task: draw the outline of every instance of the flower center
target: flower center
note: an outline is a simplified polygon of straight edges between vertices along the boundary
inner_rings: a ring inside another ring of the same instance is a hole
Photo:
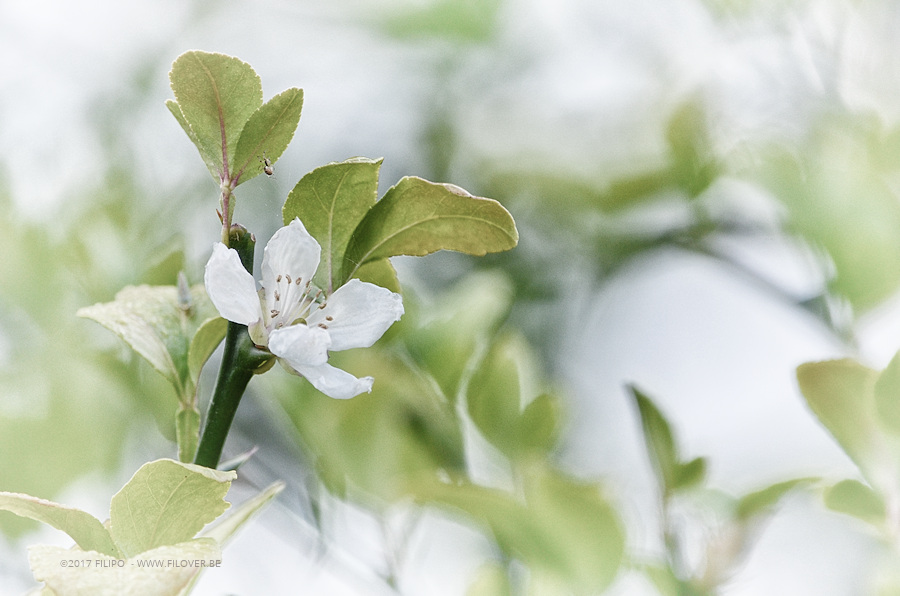
[[[280,328],[306,318],[312,311],[322,307],[324,303],[317,302],[322,295],[322,291],[311,287],[310,280],[305,282],[300,278],[294,279],[288,274],[277,274],[275,281],[275,288],[265,288],[267,297],[271,298],[271,308],[267,314],[268,322],[266,326],[269,330]]]

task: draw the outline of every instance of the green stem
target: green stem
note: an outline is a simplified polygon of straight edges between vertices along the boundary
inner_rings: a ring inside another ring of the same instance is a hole
[[[205,426],[198,447],[194,463],[213,469],[218,465],[226,439],[240,401],[253,374],[273,358],[271,354],[256,347],[253,343],[245,325],[229,322],[224,342],[224,349],[221,367],[210,405]],[[255,240],[243,227],[233,226],[230,236],[231,246],[237,251],[245,268],[252,273],[253,256]]]

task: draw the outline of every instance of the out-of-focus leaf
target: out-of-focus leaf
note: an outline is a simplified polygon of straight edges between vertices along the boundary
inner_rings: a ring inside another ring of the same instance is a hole
[[[628,386],[629,390],[634,399],[639,411],[645,444],[653,468],[656,474],[661,490],[667,494],[676,489],[676,480],[680,467],[678,451],[669,423],[649,397],[634,386]]]
[[[123,554],[129,558],[161,546],[171,546],[191,539],[208,523],[220,516],[230,505],[223,499],[236,475],[234,472],[223,472],[165,459],[161,459],[143,465],[120,491],[112,498],[109,531]]]
[[[316,273],[315,282],[329,293],[335,289],[340,279],[344,256],[350,238],[357,226],[376,201],[379,171],[382,161],[363,158],[355,158],[342,162],[329,164],[315,169],[301,178],[286,199],[282,212],[285,226],[298,217],[312,236],[318,241],[322,248],[322,263]]]
[[[618,515],[602,494],[598,486],[575,481],[541,464],[524,468],[524,504],[505,492],[471,485],[433,485],[431,493],[423,495],[426,502],[447,505],[458,508],[489,528],[498,545],[506,553],[523,561],[529,568],[552,578],[552,584],[566,586],[573,593],[597,593],[609,586],[617,574],[624,552],[625,537]]]
[[[177,596],[201,569],[201,561],[208,567],[221,561],[221,550],[214,540],[202,538],[183,542],[179,544],[162,546],[138,555],[123,562],[104,554],[90,551],[86,552],[45,545],[29,546],[29,563],[36,579],[45,583],[46,587],[59,596],[137,595],[158,596]],[[167,564],[173,561],[192,561],[198,564],[184,566]]]
[[[787,148],[774,148],[761,169],[764,183],[788,209],[791,229],[814,245],[825,250],[833,263],[834,277],[829,281],[831,290],[844,297],[859,311],[870,309],[895,292],[900,282],[900,204],[889,180],[900,162],[900,156],[876,119],[850,118],[829,116],[815,126],[801,151]]]
[[[167,104],[170,110],[185,130],[189,127],[188,136],[195,144],[217,183],[225,169],[225,161],[232,164],[241,131],[250,117],[263,103],[261,80],[250,65],[236,58],[221,54],[198,51],[189,51],[176,58],[169,73],[170,83],[178,105]],[[181,113],[181,117],[177,116],[176,107]]]
[[[495,339],[469,381],[467,395],[467,404],[469,415],[484,437],[508,457],[514,459],[531,454],[536,450],[545,452],[551,448],[558,425],[558,404],[550,394],[544,394],[534,399],[520,383],[521,376],[538,369],[536,359],[525,342],[517,335],[506,333]]]
[[[825,505],[832,510],[855,517],[881,530],[885,529],[886,517],[886,508],[883,498],[869,487],[858,481],[849,479],[840,482],[825,491],[824,498]]]
[[[368,262],[397,255],[423,256],[441,250],[451,250],[478,256],[508,250],[516,246],[519,236],[512,217],[500,203],[491,199],[476,197],[453,185],[432,183],[417,177],[406,177],[393,187],[371,208],[352,235],[344,259],[342,281],[352,277],[356,269]]]
[[[538,396],[527,405],[523,411],[519,423],[522,446],[529,451],[549,453],[557,441],[561,426],[560,420],[561,416],[559,399],[551,394],[545,393]]]
[[[493,342],[488,352],[470,380],[467,393],[467,406],[470,417],[486,439],[508,456],[515,457],[520,449],[518,427],[522,400],[519,378],[520,371],[521,347],[518,341],[509,334]]]
[[[121,555],[107,530],[99,520],[84,511],[35,497],[16,493],[0,492],[0,509],[47,524],[66,533],[84,550],[94,551],[114,557]]]
[[[677,185],[691,197],[696,197],[708,188],[721,173],[721,167],[716,161],[709,137],[705,120],[706,116],[702,105],[695,101],[688,101],[673,113],[668,126],[666,136],[672,151],[673,163],[673,174]]]
[[[811,410],[859,468],[870,484],[878,490],[895,490],[900,477],[900,446],[894,436],[886,434],[879,422],[874,395],[878,373],[850,359],[806,363],[797,368],[797,376],[800,388]]]
[[[303,90],[296,88],[290,88],[269,100],[253,113],[242,128],[231,168],[231,179],[243,183],[264,172],[264,159],[269,159],[271,163],[276,162],[290,143],[299,122],[303,103]]]
[[[421,327],[410,332],[405,339],[407,346],[417,363],[432,375],[448,399],[455,400],[463,376],[477,348],[488,341],[508,314],[512,299],[512,289],[509,279],[497,273],[478,273],[467,277],[452,290],[444,295],[439,303],[428,309],[431,316]]]
[[[897,353],[886,368],[879,376],[875,384],[875,405],[879,420],[885,428],[895,434],[900,434],[900,352]]]
[[[702,457],[698,457],[686,463],[678,465],[673,480],[673,490],[680,490],[687,489],[702,484],[706,477],[707,463],[706,459]]]
[[[419,3],[413,3],[405,7],[398,8],[385,22],[385,28],[389,34],[399,38],[412,38],[431,37],[446,38],[463,43],[484,43],[493,38],[495,33],[499,10],[502,4],[501,0],[439,0],[423,6]]]
[[[735,512],[737,519],[743,522],[747,522],[752,518],[769,513],[789,492],[799,487],[810,483],[812,479],[802,478],[777,483],[746,495],[738,500]]]
[[[359,376],[370,375],[375,378],[372,392],[349,400],[334,400],[295,382],[273,391],[299,434],[298,440],[314,457],[322,482],[333,492],[340,494],[352,488],[389,503],[416,493],[418,485],[436,477],[458,477],[464,466],[462,439],[459,422],[452,405],[441,397],[428,379],[405,361],[376,347],[364,350],[339,352],[330,355],[334,365]]]

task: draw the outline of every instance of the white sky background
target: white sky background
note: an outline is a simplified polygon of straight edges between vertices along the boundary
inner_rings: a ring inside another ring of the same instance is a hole
[[[170,61],[188,48],[225,52],[249,62],[261,74],[266,98],[292,85],[305,88],[305,107],[298,134],[278,166],[275,182],[282,197],[302,174],[316,166],[355,155],[386,158],[381,180],[391,183],[424,163],[413,150],[421,123],[409,117],[431,92],[426,75],[440,48],[411,52],[354,22],[354,15],[376,14],[373,2],[219,2],[215,10],[183,1],[0,2],[0,160],[16,203],[32,217],[51,220],[62,199],[101,172],[99,142],[86,115],[103,92],[116,93],[131,83],[132,69],[150,59],[161,64],[140,120],[130,133],[144,182],[165,188],[206,169],[162,103],[171,95],[165,75]],[[462,178],[481,158],[544,159],[579,176],[596,177],[597,164],[645,163],[660,158],[665,110],[698,88],[715,99],[727,126],[719,140],[725,148],[744,137],[795,135],[825,89],[837,88],[845,102],[878,110],[887,122],[897,122],[900,67],[896,45],[897,3],[874,3],[862,13],[836,2],[795,3],[776,18],[731,28],[714,23],[699,2],[559,0],[522,0],[507,3],[502,43],[508,54],[500,64],[475,51],[467,59],[472,71],[500,81],[487,93],[476,87],[459,94],[469,115],[462,133],[468,149],[456,167]],[[804,407],[792,374],[798,363],[849,353],[816,323],[732,271],[699,258],[670,253],[635,265],[601,291],[572,297],[560,368],[575,397],[564,463],[585,475],[606,477],[622,499],[633,541],[652,550],[653,496],[633,413],[621,387],[633,381],[650,393],[670,417],[687,454],[711,456],[711,483],[730,491],[747,491],[793,476],[819,475],[840,479],[854,470]],[[871,550],[852,523],[822,511],[811,500],[798,497],[776,518],[726,595],[779,594],[835,596],[858,593]],[[313,594],[376,594],[362,563],[378,549],[361,543],[322,566],[311,560],[303,537],[291,544],[261,520],[225,550],[226,568],[203,581],[197,594],[277,593],[279,582],[295,582],[303,572]],[[409,594],[460,594],[484,546],[466,530],[435,520],[434,533],[455,538],[434,541],[406,566]],[[869,364],[883,367],[900,345],[900,301],[894,301],[859,324],[860,352]],[[816,284],[795,247],[773,244],[739,248],[753,264],[788,284]],[[473,560],[448,555],[459,542],[472,548]],[[619,587],[621,594],[640,594],[645,586],[625,580]],[[86,489],[73,489],[72,499],[89,499]],[[99,515],[112,494],[103,486]],[[270,230],[275,221],[247,222]],[[821,50],[838,46],[838,60]],[[0,586],[8,582],[0,565]]]

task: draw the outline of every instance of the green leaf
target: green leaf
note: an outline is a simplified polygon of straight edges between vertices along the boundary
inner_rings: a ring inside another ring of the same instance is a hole
[[[134,595],[177,596],[199,572],[204,566],[221,564],[221,553],[218,543],[208,538],[187,541],[174,545],[163,546],[138,555],[124,562],[119,562],[113,557],[90,551],[86,552],[45,545],[35,545],[28,548],[29,563],[36,579],[45,583],[47,588],[60,596]],[[193,563],[186,565],[172,565],[173,561]]]
[[[209,151],[203,147],[199,138],[188,123],[183,114],[180,107],[176,101],[170,99],[165,102],[166,106],[192,142],[199,150],[201,157],[214,179],[219,179],[222,166],[221,151]]]
[[[221,54],[198,51],[188,51],[176,59],[169,74],[170,84],[181,112],[181,118],[176,117],[184,129],[185,122],[190,128],[189,138],[195,143],[217,182],[225,172],[225,163],[233,161],[240,133],[251,116],[262,104],[262,89],[260,79],[250,65],[236,58]],[[175,113],[174,107],[170,106],[169,110]]]
[[[460,426],[455,407],[440,396],[426,375],[399,356],[384,350],[370,349],[334,353],[329,362],[358,376],[371,375],[375,380],[371,394],[352,400],[334,400],[314,390],[307,391],[293,383],[283,391],[275,392],[288,417],[298,430],[298,443],[314,456],[321,480],[332,491],[341,495],[347,486],[387,502],[394,502],[415,493],[420,482],[435,477],[458,477],[465,465]]]
[[[506,318],[512,303],[513,289],[508,276],[495,272],[483,272],[468,276],[451,291],[444,294],[438,304],[429,306],[430,320],[423,326],[414,330],[406,338],[407,347],[415,360],[435,379],[448,400],[455,401],[462,380],[478,348],[486,343]]]
[[[189,352],[196,330],[217,314],[202,285],[198,284],[191,289],[186,304],[175,286],[129,286],[117,293],[114,302],[96,304],[78,310],[76,315],[94,320],[115,333],[144,358],[174,386],[182,404],[194,399],[194,378],[189,373]],[[206,333],[199,343],[194,360],[195,366],[212,340]]]
[[[895,438],[884,433],[878,419],[875,401],[875,385],[879,376],[877,372],[849,359],[802,364],[796,371],[800,388],[810,408],[819,420],[833,436],[851,459],[856,463],[867,480],[878,490],[895,490],[898,480],[900,453]]]
[[[705,479],[707,467],[707,462],[705,458],[699,457],[684,464],[679,464],[675,471],[675,475],[673,479],[673,490],[681,490],[690,488],[701,484]]]
[[[530,468],[525,475],[524,494],[529,507],[537,517],[547,534],[549,542],[558,554],[558,561],[562,563],[552,570],[573,586],[576,593],[599,593],[606,589],[615,579],[623,559],[625,548],[625,536],[623,527],[618,515],[597,485],[578,481],[542,464]],[[540,566],[540,562],[530,561],[532,565]]]
[[[221,472],[190,464],[179,463],[173,460],[162,459],[143,465],[126,485],[112,498],[110,514],[110,532],[123,554],[128,558],[161,546],[174,545],[191,539],[208,523],[220,516],[230,505],[223,499],[236,475],[234,472]]]
[[[873,489],[858,481],[849,479],[840,482],[826,490],[824,497],[825,505],[832,510],[852,516],[872,525],[880,530],[884,530],[887,519],[887,510],[884,500]]]
[[[428,502],[456,507],[467,513],[487,527],[501,549],[510,556],[518,558],[532,571],[548,574],[575,593],[600,593],[612,583],[624,556],[625,537],[620,519],[597,485],[581,483],[541,464],[524,468],[524,505],[511,495],[498,490],[463,484],[453,485],[445,484],[432,486],[432,493],[422,493]]]
[[[385,22],[385,27],[388,33],[399,38],[444,38],[460,43],[485,43],[495,36],[497,29],[498,15],[503,2],[499,0],[439,0],[425,4],[412,2],[398,8]]]
[[[781,499],[791,491],[801,486],[809,484],[812,480],[808,478],[802,478],[780,482],[746,495],[738,500],[735,513],[738,519],[745,522],[756,516],[768,514],[778,504]]]
[[[791,229],[817,248],[825,249],[829,257],[829,289],[850,301],[857,313],[875,306],[896,293],[900,280],[900,205],[891,181],[900,161],[895,135],[887,134],[883,122],[873,114],[865,117],[847,112],[837,116],[832,111],[810,126],[805,146],[796,147],[776,146],[769,155],[762,154],[754,170],[763,172],[764,182],[775,196],[784,203],[789,215],[787,222]]]
[[[179,461],[186,463],[192,462],[195,456],[199,440],[199,436],[201,421],[201,416],[199,410],[195,407],[182,404],[177,411],[175,420],[176,436],[176,441],[178,448],[178,453]]]
[[[0,510],[8,511],[17,515],[45,523],[68,534],[80,548],[116,557],[120,554],[110,534],[100,521],[86,512],[42,499],[18,493],[0,492]]]
[[[470,417],[486,439],[508,456],[513,458],[520,450],[518,431],[521,402],[519,375],[521,352],[521,345],[509,334],[494,342],[469,382],[467,394],[467,404]]]
[[[345,255],[342,282],[352,277],[356,269],[368,262],[397,255],[423,256],[443,249],[479,256],[489,253],[508,250],[516,246],[519,236],[512,217],[500,203],[491,199],[476,197],[453,185],[432,183],[417,177],[406,177],[388,191],[369,211],[354,232]]]
[[[355,272],[354,277],[366,282],[383,287],[401,295],[402,289],[396,271],[388,258],[376,261],[372,261],[361,267]]]
[[[196,386],[203,366],[224,338],[227,330],[227,321],[221,317],[214,317],[204,321],[197,329],[191,340],[188,352],[188,366],[190,377]]]
[[[292,139],[300,119],[303,102],[303,90],[296,88],[290,88],[271,99],[256,110],[249,118],[241,131],[231,168],[231,180],[243,183],[263,173],[264,157],[274,163],[281,156]]]
[[[883,427],[895,434],[900,434],[900,352],[898,352],[886,368],[879,376],[875,384],[874,397],[877,414]]]
[[[676,480],[680,467],[678,452],[669,423],[650,398],[634,386],[628,386],[639,411],[645,444],[651,464],[657,476],[660,488],[667,495],[676,489]]]
[[[371,160],[364,158],[355,158],[342,162],[329,164],[318,168],[303,176],[286,199],[283,209],[283,219],[285,226],[296,218],[300,219],[306,228],[322,247],[322,262],[316,274],[315,282],[329,293],[338,287],[345,252],[352,233],[376,201],[379,172],[382,160]]]
[[[519,423],[521,443],[527,450],[548,453],[556,443],[560,429],[560,403],[558,398],[551,394],[545,393],[540,395],[530,402],[523,411]]]

